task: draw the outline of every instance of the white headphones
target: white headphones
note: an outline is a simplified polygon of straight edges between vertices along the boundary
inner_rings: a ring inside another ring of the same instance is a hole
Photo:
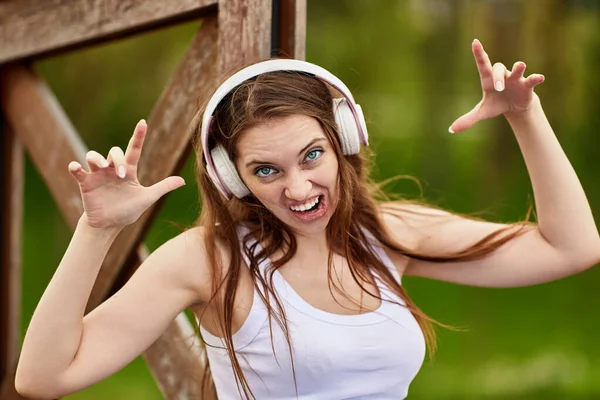
[[[242,198],[251,193],[241,179],[234,164],[229,158],[225,148],[219,145],[212,149],[208,150],[208,134],[213,115],[218,105],[229,92],[245,81],[267,72],[284,71],[295,71],[310,74],[338,90],[345,97],[333,99],[333,108],[339,136],[345,155],[357,154],[360,150],[360,144],[368,146],[368,134],[364,117],[361,107],[355,103],[353,96],[345,84],[335,76],[323,68],[305,61],[286,59],[279,59],[260,62],[247,67],[236,73],[224,82],[216,91],[208,103],[202,119],[201,136],[204,157],[206,161],[207,171],[212,181],[224,197],[229,200],[232,195]]]

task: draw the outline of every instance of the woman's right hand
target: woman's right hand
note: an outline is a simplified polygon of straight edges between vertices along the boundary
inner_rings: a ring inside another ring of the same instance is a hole
[[[94,151],[89,151],[85,156],[90,171],[85,170],[78,162],[72,161],[68,167],[71,174],[78,182],[82,199],[84,211],[82,218],[91,226],[97,228],[121,228],[136,221],[144,211],[165,194],[178,188],[185,184],[183,178],[176,176],[171,176],[149,187],[145,187],[140,184],[137,177],[137,169],[147,129],[147,123],[142,119],[136,126],[125,153],[118,147],[113,147],[106,158]]]

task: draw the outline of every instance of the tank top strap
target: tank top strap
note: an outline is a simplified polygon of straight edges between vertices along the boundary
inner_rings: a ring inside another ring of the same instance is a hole
[[[382,246],[376,238],[365,228],[360,228],[363,232],[367,239],[367,243],[366,244],[371,250],[388,269],[396,281],[401,285],[401,276],[398,270],[385,251]]]
[[[237,232],[238,240],[240,247],[242,258],[248,267],[250,266],[250,260],[246,251],[245,247],[246,245],[244,241],[245,236],[248,234],[249,230],[245,225],[241,224],[239,224],[236,228]]]
[[[266,322],[268,318],[268,312],[258,292],[263,293],[262,289],[255,287],[251,309],[240,329],[232,335],[234,346],[237,352],[250,344],[255,339]],[[251,264],[245,247],[252,246],[254,242],[250,241],[244,245],[244,239],[250,230],[244,225],[240,224],[236,228],[242,258],[247,267]],[[207,348],[225,349],[224,339],[214,335],[208,331],[199,323],[203,340],[210,346]],[[260,271],[264,270],[264,261],[258,264]]]
[[[249,231],[248,227],[243,224],[237,226],[238,239],[243,260],[249,269],[251,262],[248,254],[251,250],[252,256],[256,256],[263,249],[260,243],[255,238],[245,239]],[[267,268],[271,261],[267,258],[260,260],[257,265],[259,272],[263,279],[267,279]],[[259,290],[264,297],[265,293],[260,284],[257,284],[255,289]]]

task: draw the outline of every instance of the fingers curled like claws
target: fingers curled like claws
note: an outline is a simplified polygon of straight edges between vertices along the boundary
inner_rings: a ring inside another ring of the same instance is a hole
[[[78,162],[74,161],[73,161],[68,165],[68,169],[72,176],[80,183],[84,181],[88,174]]]
[[[108,162],[102,155],[95,151],[91,150],[86,155],[86,161],[91,172],[92,171],[96,171],[102,168],[105,168],[109,166]]]
[[[531,88],[533,88],[538,85],[542,83],[545,79],[544,75],[538,74],[532,74],[526,78],[525,83],[526,87]]]
[[[108,156],[108,160],[111,165],[113,165],[117,174],[120,178],[124,178],[126,175],[127,168],[124,154],[122,149],[116,146],[110,149]]]
[[[516,61],[518,62],[515,62],[508,78],[508,79],[513,80],[517,80],[523,77],[523,74],[526,68],[526,64],[525,63],[521,61]]]
[[[493,79],[494,87],[497,91],[503,91],[505,87],[505,79],[507,74],[507,70],[504,64],[498,62],[493,65],[492,70],[492,75]]]

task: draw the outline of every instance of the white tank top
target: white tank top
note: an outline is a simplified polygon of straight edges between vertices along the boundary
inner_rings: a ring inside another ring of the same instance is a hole
[[[297,392],[295,387],[288,345],[276,320],[272,322],[273,344],[271,340],[267,309],[256,290],[250,313],[241,328],[233,336],[233,343],[240,365],[254,395],[259,400],[285,400],[290,399],[315,400],[364,399],[406,399],[409,386],[422,365],[425,353],[424,337],[416,320],[405,307],[385,301],[374,311],[357,315],[343,315],[331,313],[313,307],[299,296],[278,271],[273,274],[274,287],[285,309],[292,344],[294,368],[296,374]],[[219,400],[241,399],[235,380],[231,363],[222,339],[211,334],[201,327],[201,332],[205,341],[211,371]],[[382,248],[378,244],[370,243],[374,252],[400,282],[399,273]],[[405,304],[402,300],[392,293],[381,281],[376,280],[382,298]],[[269,264],[269,259],[258,265],[263,276]]]

